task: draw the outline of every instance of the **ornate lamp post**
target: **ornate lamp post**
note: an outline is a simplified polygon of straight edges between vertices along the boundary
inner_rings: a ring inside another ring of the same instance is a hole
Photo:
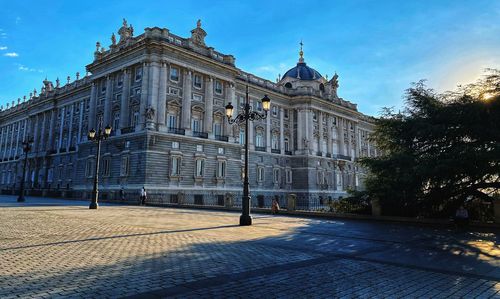
[[[22,142],[23,148],[23,152],[25,153],[25,157],[23,166],[23,170],[20,185],[19,195],[17,199],[18,202],[23,202],[25,201],[24,192],[24,188],[26,169],[28,157],[28,154],[31,149],[31,144],[34,140],[32,138],[28,137],[28,139]]]
[[[249,103],[249,99],[248,84],[246,87],[246,97],[244,111],[233,118],[233,107],[231,103],[225,106],[226,111],[226,115],[230,124],[240,124],[245,123],[245,158],[243,191],[242,204],[242,214],[240,217],[240,226],[247,226],[252,224],[252,218],[250,215],[250,202],[248,174],[248,160],[249,152],[248,148],[249,138],[248,134],[249,128],[249,121],[252,121],[266,118],[270,107],[270,100],[266,94],[262,100],[261,99],[264,113],[260,113],[256,111],[252,111],[252,108]]]
[[[98,175],[99,169],[101,141],[106,139],[110,136],[112,128],[108,125],[105,128],[103,132],[101,128],[103,123],[101,121],[98,126],[98,133],[92,128],[88,133],[88,139],[93,142],[97,143],[96,163],[95,168],[95,174],[94,178],[93,187],[89,209],[98,209]]]

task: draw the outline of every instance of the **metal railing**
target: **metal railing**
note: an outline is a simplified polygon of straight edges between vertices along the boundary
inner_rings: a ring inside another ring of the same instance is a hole
[[[185,129],[177,128],[169,127],[168,130],[169,133],[171,133],[179,135],[185,135]]]
[[[229,140],[228,136],[219,135],[215,135],[215,138],[216,140],[228,142]]]
[[[208,137],[208,133],[199,131],[193,131],[193,137],[195,137],[207,139]]]

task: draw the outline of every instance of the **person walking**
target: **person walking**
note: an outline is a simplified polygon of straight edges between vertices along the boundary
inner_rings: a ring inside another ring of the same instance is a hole
[[[272,202],[272,205],[271,210],[273,215],[279,213],[279,208],[280,210],[279,204],[276,198],[274,198]]]
[[[120,199],[122,202],[125,201],[125,194],[124,189],[122,186],[119,193],[120,197]]]
[[[146,204],[147,194],[145,187],[143,185],[143,188],[141,190],[141,194],[140,198],[141,200],[140,205],[144,205]]]

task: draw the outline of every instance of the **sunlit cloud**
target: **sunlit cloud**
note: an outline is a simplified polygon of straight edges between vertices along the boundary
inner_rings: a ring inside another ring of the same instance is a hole
[[[7,50],[7,46],[0,46],[0,50]]]
[[[19,55],[18,53],[14,52],[7,52],[9,53],[5,53],[4,56],[11,57],[18,57]]]
[[[21,22],[21,18],[20,17],[16,17],[15,23],[16,25],[20,23]]]

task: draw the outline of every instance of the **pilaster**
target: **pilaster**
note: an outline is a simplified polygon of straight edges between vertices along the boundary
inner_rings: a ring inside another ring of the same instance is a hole
[[[163,61],[160,68],[159,83],[159,93],[157,105],[157,113],[158,131],[166,131],[167,127],[166,126],[166,107],[167,85],[167,80],[168,82],[167,73],[167,64]]]
[[[210,134],[212,133],[213,119],[213,95],[214,85],[213,87],[214,82],[213,77],[210,76],[206,82],[205,87],[205,106],[204,127],[205,131]]]
[[[182,112],[181,110],[182,115],[181,118],[182,128],[188,131],[190,131],[191,112],[191,104],[192,82],[192,74],[191,70],[185,70],[183,75],[183,85],[182,108]]]
[[[130,114],[129,110],[130,100],[129,102],[130,96],[130,70],[124,68],[123,73],[123,79],[122,94],[120,106],[120,128],[115,128],[120,135],[123,128],[125,128],[129,127],[129,114]]]

